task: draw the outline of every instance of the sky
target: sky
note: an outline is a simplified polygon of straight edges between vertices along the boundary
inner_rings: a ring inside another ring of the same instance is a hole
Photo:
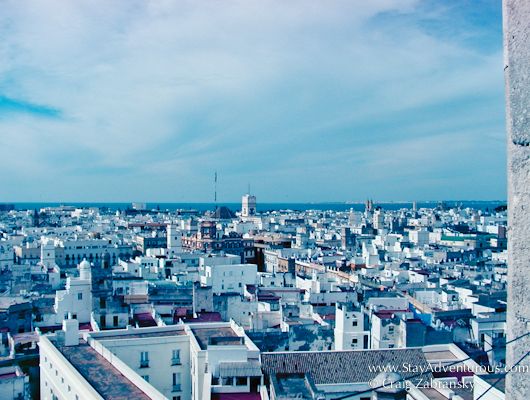
[[[77,0],[37,1],[0,0],[0,202],[213,202],[216,171],[218,202],[238,202],[250,187],[259,202],[307,202],[447,200],[506,200],[506,147],[501,0],[125,0]]]

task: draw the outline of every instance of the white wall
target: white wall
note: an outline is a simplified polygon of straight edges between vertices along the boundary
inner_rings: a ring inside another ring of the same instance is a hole
[[[66,290],[60,290],[56,292],[55,303],[54,309],[57,315],[56,320],[56,324],[61,324],[63,319],[70,313],[77,316],[76,318],[82,323],[89,323],[92,309],[92,297],[90,289],[90,281],[86,280],[82,280],[75,278],[67,278]]]
[[[205,276],[201,278],[201,283],[211,286],[214,294],[229,293],[235,293],[244,294],[245,285],[257,285],[257,265],[253,264],[236,264],[232,265],[222,265],[206,266],[205,271]]]
[[[189,340],[188,335],[174,335],[172,336],[147,338],[143,337],[138,338],[111,340],[99,340],[102,345],[108,349],[140,376],[149,376],[149,383],[168,398],[175,396],[181,396],[182,400],[191,400],[191,386]],[[181,392],[173,392],[173,373],[180,373]],[[180,357],[180,364],[175,364],[172,358],[173,350],[178,350]],[[147,352],[148,363],[142,365],[149,365],[142,368],[141,360],[144,352]]]

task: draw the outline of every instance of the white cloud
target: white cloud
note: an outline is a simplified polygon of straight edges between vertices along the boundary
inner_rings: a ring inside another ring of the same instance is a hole
[[[126,200],[142,186],[162,185],[145,200],[168,201],[185,189],[188,202],[210,198],[203,193],[215,168],[224,170],[232,191],[257,176],[264,184],[269,177],[297,176],[301,183],[298,188],[287,179],[281,183],[292,199],[312,200],[307,183],[324,180],[338,187],[328,195],[355,196],[355,190],[341,190],[341,165],[343,157],[369,151],[375,145],[407,143],[423,135],[446,135],[442,116],[431,110],[433,123],[422,121],[421,114],[428,109],[455,102],[467,103],[474,118],[458,113],[465,126],[459,130],[456,121],[451,127],[456,138],[466,133],[467,126],[482,118],[478,110],[495,108],[502,88],[502,57],[499,51],[484,53],[455,41],[443,40],[416,25],[376,23],[381,14],[419,20],[420,1],[383,0],[379,1],[203,1],[91,1],[81,2],[66,0],[54,3],[6,1],[0,22],[3,43],[0,48],[0,96],[61,111],[61,115],[53,117],[16,110],[0,114],[0,141],[9,145],[7,170],[21,179],[40,174],[55,177],[51,185],[58,200],[72,197],[72,187],[81,202],[84,188],[106,185],[108,192],[86,193],[86,200]],[[20,187],[13,197],[24,201],[30,191]],[[279,197],[273,190],[262,190],[269,202]],[[385,121],[403,113],[409,120]],[[487,117],[493,125],[499,123],[495,113]],[[365,159],[362,170],[369,171],[372,164]],[[392,162],[397,166],[404,161],[397,156]],[[327,160],[314,166],[312,159]],[[448,148],[442,141],[437,146]]]

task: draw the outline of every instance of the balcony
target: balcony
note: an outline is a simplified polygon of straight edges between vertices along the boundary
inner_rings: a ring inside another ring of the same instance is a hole
[[[181,384],[176,384],[172,386],[172,392],[176,392],[181,391]]]

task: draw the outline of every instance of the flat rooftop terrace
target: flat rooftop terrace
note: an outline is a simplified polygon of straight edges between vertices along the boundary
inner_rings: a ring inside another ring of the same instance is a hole
[[[228,327],[208,328],[203,328],[197,327],[191,329],[196,338],[199,345],[203,350],[207,349],[207,345],[238,345],[243,344],[242,339],[236,334],[232,328]]]
[[[99,394],[107,400],[149,400],[149,397],[129,380],[102,356],[91,347],[84,341],[84,340],[80,340],[79,346],[63,347],[57,347],[62,354]]]
[[[442,351],[424,352],[425,357],[428,361],[449,360],[455,360],[459,359],[450,351],[448,350],[444,350]]]
[[[306,379],[304,374],[275,374],[277,385],[275,385],[276,394],[281,397],[285,396],[290,397],[296,397],[298,395],[305,399],[311,399],[313,398],[311,390],[308,387]]]
[[[99,336],[95,336],[94,339],[98,341],[111,340],[125,340],[129,339],[150,338],[166,337],[177,336],[184,336],[188,334],[182,329],[176,330],[161,332],[141,333],[125,333],[121,335]]]

